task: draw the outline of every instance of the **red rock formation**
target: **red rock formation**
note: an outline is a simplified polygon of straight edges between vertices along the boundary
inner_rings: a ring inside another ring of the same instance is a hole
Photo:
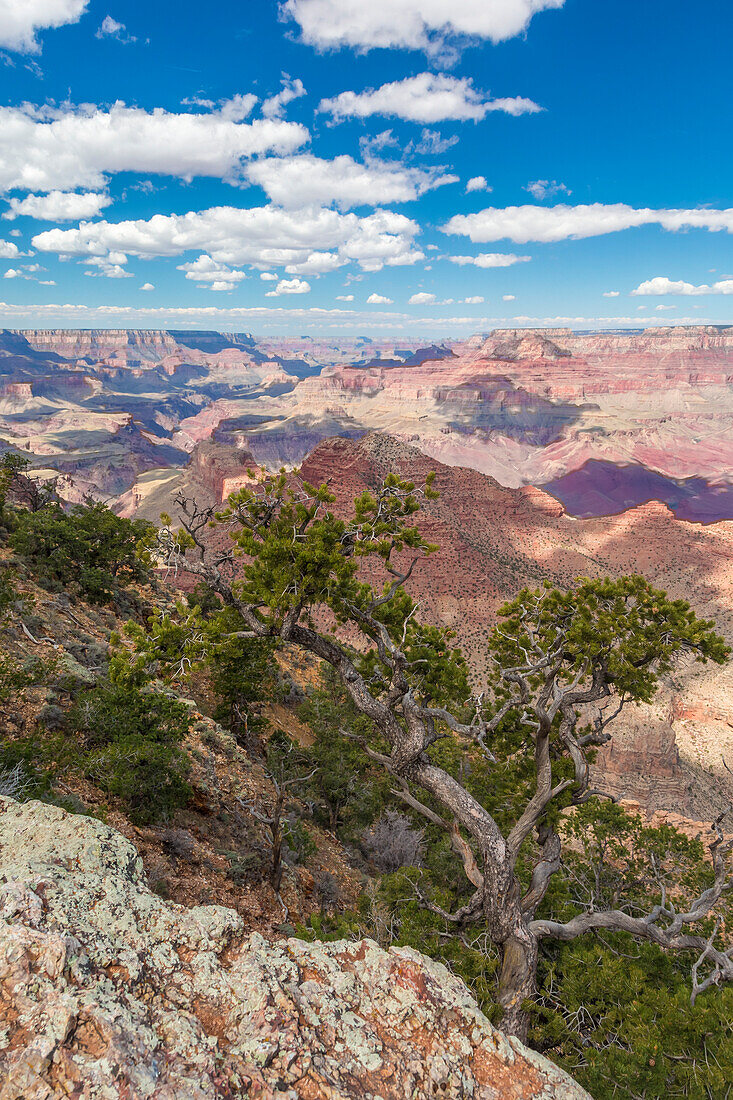
[[[217,503],[224,501],[231,494],[244,485],[252,483],[261,476],[262,471],[255,462],[250,452],[242,448],[231,447],[209,442],[197,443],[191,454],[190,466],[187,473],[192,481],[209,492]]]
[[[733,521],[702,528],[678,522],[666,506],[652,502],[620,516],[579,521],[566,516],[558,502],[534,488],[511,490],[472,470],[435,463],[415,449],[382,436],[370,435],[359,441],[335,439],[320,444],[302,466],[303,476],[317,484],[327,480],[341,507],[392,469],[419,482],[433,469],[441,499],[427,503],[419,521],[428,538],[441,550],[420,563],[408,585],[426,619],[452,628],[479,677],[484,673],[487,632],[495,621],[498,606],[525,585],[536,586],[546,579],[565,586],[579,576],[617,575],[638,572],[673,595],[689,599],[699,614],[714,618],[723,633],[733,640]],[[733,788],[721,758],[733,758],[733,668],[682,663],[661,693],[655,708],[636,708],[618,721],[619,737],[598,762],[613,794],[632,798],[650,809],[666,809],[710,818],[711,808],[722,809]],[[700,712],[700,698],[708,700],[702,718]]]

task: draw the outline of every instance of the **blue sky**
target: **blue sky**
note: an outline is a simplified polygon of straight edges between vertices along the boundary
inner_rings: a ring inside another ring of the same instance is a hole
[[[733,322],[733,220],[729,56],[733,9],[719,0],[613,0],[285,0],[224,0],[208,7],[182,0],[25,0],[21,6],[0,0],[0,212],[0,324],[12,327],[198,327],[251,330],[262,334],[459,336],[498,325],[568,324],[581,329],[657,323]]]

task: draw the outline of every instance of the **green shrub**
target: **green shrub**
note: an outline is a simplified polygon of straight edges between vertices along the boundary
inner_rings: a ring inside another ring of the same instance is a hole
[[[27,560],[42,582],[57,589],[74,582],[88,600],[100,603],[109,602],[119,588],[133,581],[143,582],[149,577],[150,553],[155,527],[146,521],[132,521],[116,515],[105,505],[100,503],[76,505],[68,513],[57,503],[53,502],[37,511],[18,510],[16,517],[16,525],[8,541],[16,553]]]
[[[22,801],[33,799],[66,807],[69,800],[55,789],[54,783],[60,771],[74,764],[79,759],[75,747],[63,736],[43,736],[36,734],[0,744],[0,774],[8,788],[1,792]],[[17,778],[17,788],[15,792],[11,789],[11,778],[14,774]]]
[[[148,824],[168,819],[177,809],[186,805],[192,793],[186,778],[190,771],[190,761],[181,746],[190,731],[191,719],[189,708],[179,701],[155,692],[105,682],[82,694],[77,700],[69,715],[69,727],[82,735],[87,752],[83,766],[84,773],[103,790],[118,798],[124,803],[132,821],[139,824]]]
[[[178,700],[157,692],[102,682],[79,696],[69,715],[70,728],[82,733],[87,747],[95,748],[126,740],[132,736],[163,744],[181,744],[189,734],[192,720],[189,708]]]
[[[295,864],[301,864],[305,862],[312,856],[316,854],[318,847],[307,827],[298,819],[284,821],[283,830],[283,837],[286,850],[285,855],[286,861]]]
[[[99,787],[123,802],[131,821],[136,824],[146,825],[168,820],[176,810],[185,806],[191,798],[191,788],[186,780],[191,767],[187,757],[176,745],[157,743],[137,735],[117,739],[106,747],[90,754],[84,763],[84,773]]]
[[[7,653],[0,650],[0,703],[6,703],[12,700],[17,703],[23,698],[26,689],[34,684],[43,683],[49,674],[52,665],[38,658],[30,657],[20,662]]]

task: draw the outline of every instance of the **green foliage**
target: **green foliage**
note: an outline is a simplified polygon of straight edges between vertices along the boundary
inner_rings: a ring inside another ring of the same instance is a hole
[[[244,602],[262,605],[262,618],[281,623],[289,610],[327,604],[340,618],[350,617],[353,606],[358,607],[369,593],[368,587],[356,581],[358,558],[373,555],[387,562],[392,554],[408,549],[430,552],[434,549],[408,521],[420,508],[414,484],[390,474],[376,498],[366,492],[356,499],[351,523],[338,518],[326,507],[336,499],[324,484],[318,489],[304,481],[294,490],[285,473],[264,479],[256,488],[244,487],[230,497],[225,508],[217,516],[218,521],[232,527],[231,536],[239,553],[248,557],[243,569],[244,578],[237,586],[238,595]],[[428,480],[426,495],[434,495],[431,476]]]
[[[305,863],[310,858],[317,853],[318,847],[306,825],[295,817],[286,819],[283,823],[283,839],[287,849],[286,858],[291,862],[299,864]]]
[[[236,737],[252,750],[257,747],[269,725],[260,712],[261,704],[275,699],[278,688],[274,655],[275,643],[269,639],[234,638],[229,644],[220,646],[209,662],[212,687],[218,700],[213,717],[229,728]]]
[[[4,510],[8,494],[13,482],[19,474],[25,474],[30,465],[30,460],[25,456],[7,450],[0,458],[0,510]]]
[[[356,739],[344,735],[344,729],[356,736],[367,737],[371,734],[370,723],[356,711],[334,673],[329,670],[324,675],[323,686],[314,692],[299,709],[299,717],[314,733],[314,743],[307,748],[298,748],[290,762],[290,768],[298,768],[301,774],[315,773],[298,795],[312,804],[315,820],[351,843],[378,817],[387,803],[389,782],[382,769],[372,764]]]
[[[27,560],[42,582],[53,585],[76,585],[85,598],[98,603],[109,602],[119,588],[134,581],[143,582],[148,579],[151,562],[150,550],[155,530],[147,521],[132,521],[116,515],[102,503],[77,505],[66,513],[58,503],[52,502],[37,511],[17,511],[16,524],[8,542],[16,553]]]
[[[213,717],[223,724],[254,754],[262,755],[261,740],[267,728],[267,722],[261,714],[262,704],[274,701],[278,690],[277,666],[274,658],[276,643],[274,639],[237,637],[243,625],[232,610],[210,600],[205,586],[199,586],[199,594],[205,602],[206,611],[192,594],[187,601],[178,601],[173,614],[156,612],[149,620],[147,630],[134,622],[127,624],[125,633],[132,642],[132,650],[122,645],[118,638],[112,639],[115,647],[110,664],[110,678],[122,687],[143,685],[154,676],[160,676],[171,682],[182,681],[204,665],[208,671],[217,702]]]
[[[146,825],[169,820],[176,810],[185,806],[190,799],[191,789],[187,781],[191,763],[176,745],[155,743],[138,736],[132,736],[118,741],[89,755],[84,764],[85,774],[103,790],[118,798],[124,803],[131,821],[136,824]]]
[[[35,684],[43,682],[50,672],[50,665],[39,658],[31,657],[21,662],[0,649],[0,703],[6,703],[13,699],[17,704],[21,701],[27,688]]]
[[[34,511],[55,500],[57,477],[44,482],[29,475],[30,461],[26,456],[13,452],[7,451],[0,458],[0,526],[11,529],[15,523],[14,510],[8,507],[10,499],[21,506]]]
[[[117,683],[104,683],[80,695],[69,715],[69,728],[83,735],[85,751],[82,767],[86,775],[104,790],[123,801],[133,823],[146,824],[168,819],[176,809],[186,805],[192,793],[186,779],[190,769],[189,759],[181,747],[189,732],[191,721],[189,710],[185,705],[164,695]]]
[[[226,876],[238,886],[242,886],[254,882],[259,882],[266,876],[268,868],[268,861],[267,854],[261,845],[253,846],[246,848],[241,848],[237,851],[222,850],[221,854],[227,858],[229,866]]]
[[[19,598],[16,586],[17,573],[14,569],[5,567],[0,570],[0,617],[4,616]]]
[[[690,838],[669,824],[646,826],[639,815],[629,813],[621,806],[606,800],[592,800],[574,809],[562,819],[561,832],[570,842],[565,846],[562,871],[555,879],[545,904],[555,919],[567,919],[590,904],[597,910],[618,907],[620,898],[625,909],[646,911],[661,900],[661,888],[665,888],[670,900],[683,904],[686,898],[699,896],[713,881],[713,871],[700,837]]]
[[[79,696],[69,715],[69,727],[83,734],[86,746],[91,749],[121,741],[133,735],[160,744],[178,744],[184,741],[189,733],[191,721],[189,708],[179,701],[161,693],[103,682]]]
[[[582,939],[554,950],[541,962],[540,979],[541,996],[530,1039],[587,1088],[595,1100],[633,1100],[642,1096],[649,1100],[669,1100],[682,1097],[696,1100],[725,1099],[733,1079],[733,989],[726,987],[703,994],[692,1008],[689,993],[689,969],[684,969],[684,960],[664,952],[651,943],[637,944],[618,934],[592,940]]]
[[[66,755],[65,747],[51,739],[34,736],[14,740],[0,744],[0,774],[8,775],[17,769],[20,780],[20,789],[14,797],[19,797],[23,800],[36,799],[40,801],[57,803],[58,795],[54,788],[54,781],[59,767],[58,756]]]
[[[671,600],[665,592],[654,588],[640,575],[619,578],[582,579],[565,591],[547,585],[539,590],[524,589],[499,611],[504,620],[491,636],[491,652],[500,666],[506,668],[522,663],[526,652],[554,653],[562,630],[562,645],[559,653],[560,679],[566,682],[590,680],[594,667],[602,667],[618,695],[639,702],[649,702],[655,693],[659,677],[670,671],[675,656],[682,651],[692,652],[699,661],[711,660],[722,664],[730,655],[730,649],[715,631],[711,621],[697,619],[687,600]]]

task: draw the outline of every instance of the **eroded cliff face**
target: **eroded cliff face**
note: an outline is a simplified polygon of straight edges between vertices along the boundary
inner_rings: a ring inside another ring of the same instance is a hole
[[[1,1100],[47,1100],[69,1096],[93,1100],[232,1100],[240,1095],[268,1100],[398,1100],[436,1096],[482,1100],[590,1100],[587,1093],[550,1062],[497,1032],[480,1012],[465,986],[443,967],[407,948],[384,951],[372,942],[307,943],[294,939],[268,944],[259,934],[244,936],[241,918],[234,911],[211,905],[186,909],[166,903],[147,889],[136,849],[103,823],[35,802],[23,804],[0,798],[0,1001],[4,1026],[0,1033]]]
[[[137,330],[0,332],[0,375],[6,383],[28,387],[0,395],[0,437],[33,456],[66,455],[80,489],[110,496],[133,489],[133,475],[121,489],[118,473],[106,478],[106,466],[119,465],[118,449],[104,420],[127,412],[155,444],[158,469],[169,469],[216,432],[240,433],[258,463],[271,469],[298,464],[319,441],[332,436],[353,437],[376,430],[417,445],[422,452],[443,463],[473,467],[509,486],[542,485],[579,470],[591,460],[634,470],[636,479],[650,469],[666,479],[702,477],[708,518],[733,515],[733,492],[718,494],[718,485],[733,485],[733,329],[703,326],[609,333],[574,333],[564,329],[500,330],[446,346],[319,340],[257,341],[247,334],[191,333]],[[592,476],[593,514],[612,514],[627,505],[615,490],[608,501],[602,479]],[[99,448],[107,442],[114,448],[110,459]]]

